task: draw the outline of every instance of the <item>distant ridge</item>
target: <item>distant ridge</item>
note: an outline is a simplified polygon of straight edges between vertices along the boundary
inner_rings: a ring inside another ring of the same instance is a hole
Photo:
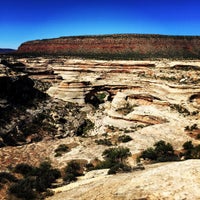
[[[17,51],[15,49],[5,48],[0,48],[0,53],[9,53]]]
[[[70,36],[48,39],[29,41],[22,44],[18,49],[17,53],[35,54],[42,54],[40,55],[49,54],[56,54],[73,56],[90,57],[96,57],[121,58],[163,58],[200,58],[200,36],[173,36],[169,35],[149,34],[113,34],[111,35],[92,35]]]

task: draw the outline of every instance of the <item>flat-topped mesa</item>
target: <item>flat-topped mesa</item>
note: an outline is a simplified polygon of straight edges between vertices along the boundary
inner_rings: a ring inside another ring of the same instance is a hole
[[[146,58],[155,57],[181,57],[185,58],[189,57],[194,58],[200,58],[200,36],[174,36],[162,35],[140,34],[118,34],[114,35],[105,35],[83,36],[75,36],[63,37],[52,39],[48,39],[31,41],[23,43],[18,49],[17,53],[48,54],[62,54],[66,55],[91,56],[106,56],[106,55],[122,57],[136,57],[140,58],[142,57]]]

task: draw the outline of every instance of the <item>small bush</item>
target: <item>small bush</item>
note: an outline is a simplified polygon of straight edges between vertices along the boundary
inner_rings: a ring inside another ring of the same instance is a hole
[[[142,153],[140,157],[144,159],[157,160],[157,156],[156,152],[154,148],[150,147],[151,148],[148,148],[142,152]]]
[[[183,146],[184,150],[190,150],[190,151],[194,149],[194,147],[192,143],[192,141],[188,141],[184,143]]]
[[[118,137],[118,141],[121,142],[125,143],[130,141],[133,140],[129,135],[123,135]]]
[[[7,172],[0,172],[0,183],[4,183],[8,181],[11,182],[17,182],[18,180],[15,176]]]
[[[125,164],[121,163],[118,163],[114,165],[109,169],[108,174],[116,174],[118,172],[131,172],[132,168],[129,166]]]
[[[17,164],[14,169],[15,174],[16,173],[19,173],[25,176],[31,175],[33,173],[34,169],[35,168],[25,163],[20,163],[22,164]]]
[[[84,122],[84,123],[81,124],[78,128],[76,134],[78,136],[86,136],[88,131],[94,128],[94,123],[92,122],[88,119],[87,118]]]
[[[197,124],[193,124],[192,126],[187,126],[185,127],[185,131],[191,131],[199,129],[198,128]]]
[[[60,144],[55,150],[55,154],[56,152],[55,157],[63,156],[61,155],[64,153],[69,152],[69,147],[65,144]]]
[[[37,196],[33,189],[34,181],[29,178],[28,178],[21,180],[15,184],[11,185],[11,187],[9,189],[9,193],[14,195],[19,198],[21,198],[25,200],[27,200],[36,199],[36,195]]]
[[[81,168],[80,164],[78,162],[74,161],[70,161],[65,169],[65,175],[63,179],[65,181],[68,183],[73,182],[71,181],[75,181],[77,180],[77,176],[81,176],[82,175]]]
[[[200,145],[194,146],[192,143],[192,141],[188,141],[183,144],[184,151],[183,155],[185,158],[186,159],[199,159],[200,157]]]
[[[114,163],[118,163],[118,162],[122,163],[127,157],[131,155],[129,148],[123,147],[119,147],[117,148],[113,148],[107,149],[103,152],[102,156],[103,155],[106,160],[109,160],[113,162]]]
[[[100,145],[112,146],[112,142],[108,139],[98,139],[100,140],[95,140],[95,144],[96,142],[99,146]]]
[[[140,157],[144,159],[149,159],[157,162],[161,162],[172,161],[179,160],[178,156],[174,154],[174,150],[172,145],[169,143],[164,142],[166,141],[160,140],[154,144],[154,148],[150,147],[151,148],[148,148],[142,152]]]
[[[63,179],[65,182],[69,183],[77,180],[77,178],[74,174],[70,173],[69,173],[65,175]]]
[[[131,167],[127,166],[124,162],[127,157],[131,155],[130,150],[127,148],[121,147],[117,147],[119,148],[113,148],[107,149],[104,151],[102,155],[104,156],[105,160],[99,163],[95,168],[96,169],[105,169],[110,168],[110,171],[109,169],[108,174],[116,174],[118,172],[127,172],[131,171]]]
[[[198,139],[199,141],[200,137],[200,133],[196,135],[196,139]]]
[[[76,175],[74,176],[79,176],[83,174],[79,171],[81,171],[81,167],[79,163],[75,161],[70,161],[65,169],[65,173],[70,173]]]
[[[172,104],[171,103],[170,108],[176,110],[180,113],[186,116],[190,115],[190,113],[187,109],[182,106],[178,104]]]

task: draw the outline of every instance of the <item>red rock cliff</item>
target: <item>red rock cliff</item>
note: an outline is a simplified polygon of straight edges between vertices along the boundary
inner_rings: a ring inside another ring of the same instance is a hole
[[[146,57],[150,57],[154,56],[159,57],[193,57],[200,58],[200,36],[176,36],[154,35],[127,34],[124,35],[112,35],[90,36],[82,36],[64,37],[53,39],[38,40],[26,42],[21,45],[18,50],[18,53],[31,53],[54,54],[79,55],[84,55],[88,54],[93,55],[103,54],[116,55],[138,55]]]

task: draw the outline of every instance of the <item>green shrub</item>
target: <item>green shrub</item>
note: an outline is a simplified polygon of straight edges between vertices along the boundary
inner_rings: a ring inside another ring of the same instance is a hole
[[[142,152],[140,157],[144,159],[149,159],[157,162],[161,162],[172,161],[179,160],[178,156],[174,154],[174,150],[172,145],[169,143],[164,142],[166,141],[160,140],[154,144],[154,148],[148,148]]]
[[[63,179],[65,182],[69,183],[77,180],[77,178],[74,174],[70,173],[69,173],[65,175]]]
[[[118,172],[131,172],[132,168],[129,166],[125,164],[121,163],[118,163],[114,165],[109,169],[108,174],[116,174]]]
[[[95,140],[95,144],[96,142],[99,146],[100,145],[112,146],[112,142],[108,139],[98,139],[100,140]]]
[[[52,168],[51,164],[47,161],[45,161],[40,164],[39,168],[36,168],[35,171],[36,178],[35,183],[35,187],[38,192],[42,192],[46,191],[47,188],[51,187],[51,184],[57,179],[61,177],[61,174],[59,170]]]
[[[182,154],[185,158],[186,159],[199,159],[200,157],[200,145],[194,146],[192,143],[192,141],[188,141],[183,144],[184,153]]]
[[[129,148],[123,147],[119,147],[117,148],[113,148],[107,149],[103,152],[102,156],[103,155],[106,160],[109,160],[114,163],[123,163],[124,160],[131,155]]]
[[[172,104],[171,103],[170,108],[173,109],[186,116],[190,115],[190,113],[187,109],[182,106],[178,104]]]
[[[73,182],[71,181],[76,181],[78,176],[81,176],[82,174],[81,170],[81,166],[78,162],[74,161],[70,161],[66,167],[65,170],[65,175],[63,179],[65,181],[68,183]]]
[[[18,180],[15,176],[7,172],[0,172],[0,183],[4,183],[8,181],[11,182],[17,182]]]
[[[196,139],[198,139],[199,141],[200,137],[200,133],[196,135]]]
[[[123,135],[118,137],[118,141],[121,142],[125,143],[130,141],[133,139],[128,135]]]
[[[55,150],[55,154],[56,152],[55,157],[63,156],[61,155],[64,153],[69,152],[69,147],[65,144],[60,144]]]
[[[142,152],[142,153],[140,157],[144,159],[157,160],[157,156],[156,152],[154,148],[150,147],[151,148],[148,148]]]
[[[199,129],[198,128],[197,124],[193,124],[192,126],[187,126],[185,127],[185,131],[191,131]]]
[[[11,186],[9,189],[9,193],[14,195],[19,198],[21,198],[25,200],[27,200],[36,199],[37,193],[33,190],[34,182],[34,181],[29,178],[25,178],[27,179],[23,179],[16,183],[12,185]]]
[[[74,176],[79,176],[83,174],[81,172],[80,174],[81,168],[81,167],[79,163],[75,161],[70,161],[65,169],[65,173],[70,173],[76,175]]]
[[[98,99],[100,103],[103,103],[105,98],[107,94],[104,92],[100,92],[95,95]]]
[[[86,119],[78,128],[76,132],[76,135],[79,136],[86,136],[88,131],[94,128],[94,123],[92,122],[88,119]]]
[[[194,147],[194,150],[193,148],[191,155],[192,153],[192,158],[195,159],[200,159],[200,145],[198,145]]]
[[[108,174],[115,174],[118,172],[129,172],[132,170],[131,167],[130,167],[124,163],[125,159],[129,156],[131,155],[130,150],[127,148],[121,147],[117,147],[119,148],[113,148],[107,149],[103,152],[102,156],[103,155],[105,160],[99,163],[94,169],[105,169],[110,168],[108,172]]]
[[[19,173],[25,176],[31,175],[33,173],[34,169],[35,168],[25,163],[21,163],[19,164],[18,164],[15,166],[14,171],[15,173]]]
[[[192,143],[192,141],[188,141],[184,143],[183,146],[184,150],[190,150],[190,151],[194,149],[194,147]]]

